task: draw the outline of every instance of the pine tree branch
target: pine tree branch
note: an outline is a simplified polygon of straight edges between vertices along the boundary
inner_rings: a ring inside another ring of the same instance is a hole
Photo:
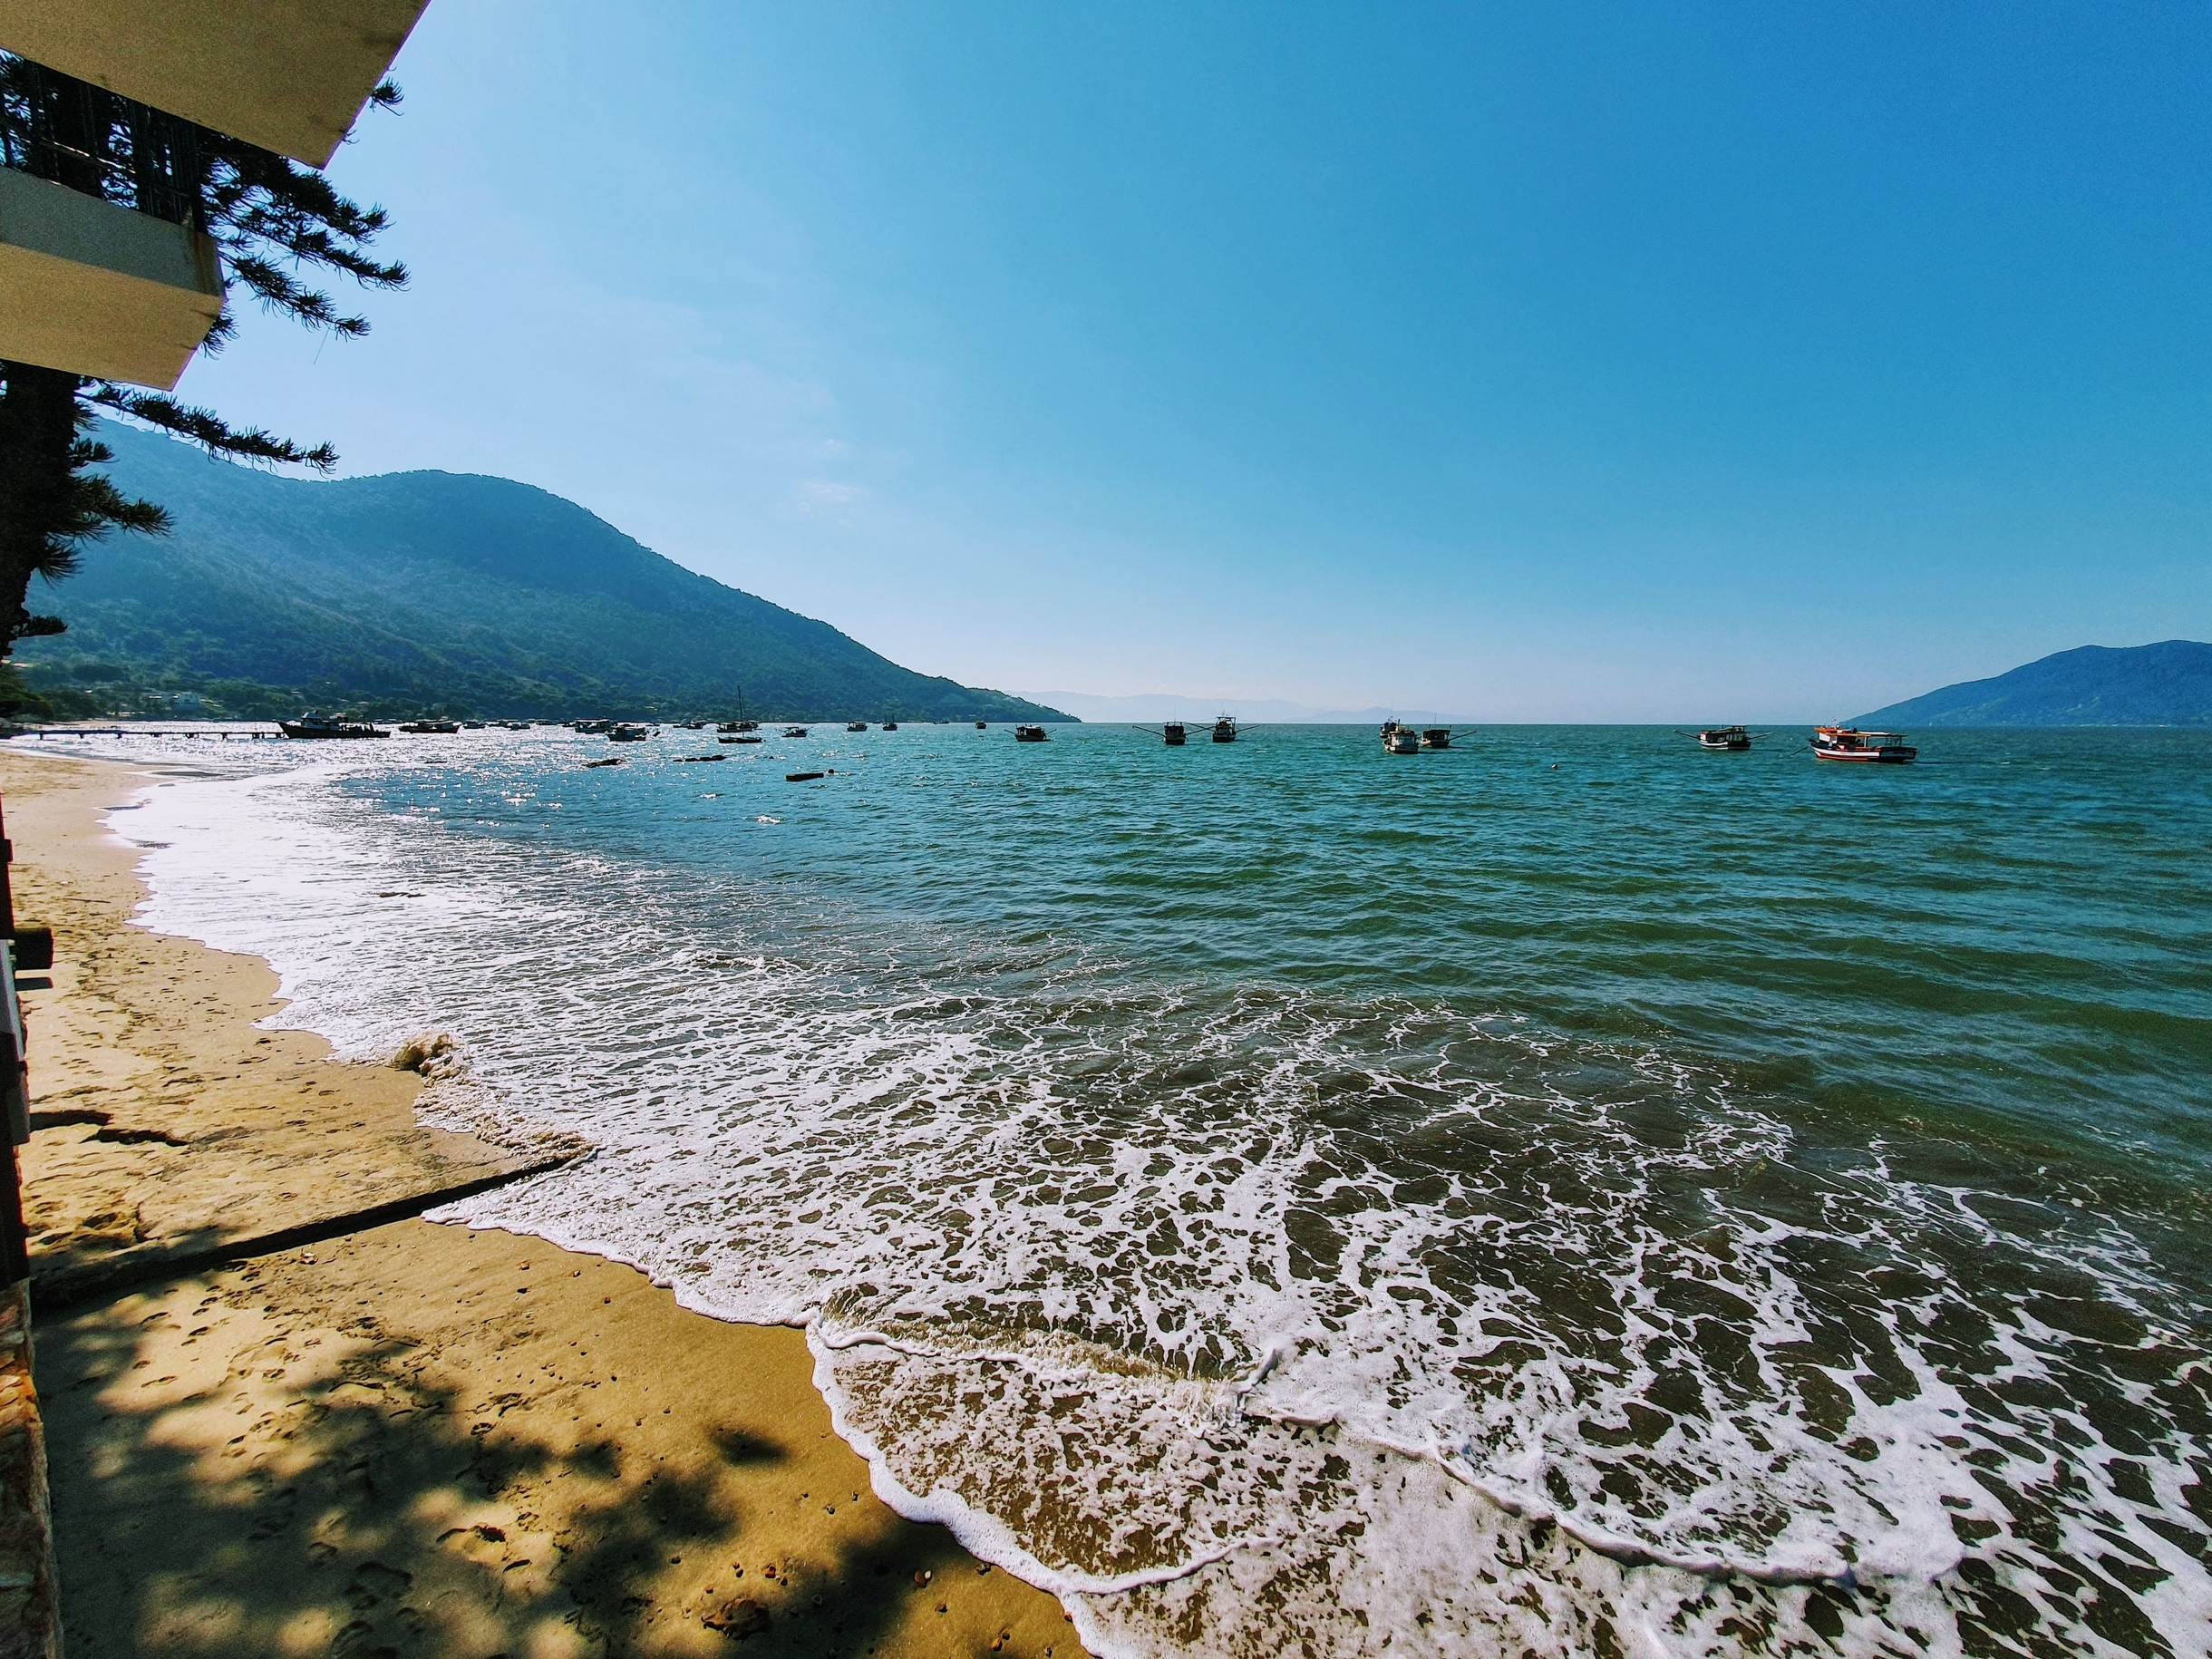
[[[232,428],[210,410],[179,404],[163,394],[99,382],[84,395],[87,401],[133,417],[199,443],[211,453],[223,457],[276,464],[297,464],[326,475],[334,470],[339,456],[327,441],[308,450],[258,428]]]

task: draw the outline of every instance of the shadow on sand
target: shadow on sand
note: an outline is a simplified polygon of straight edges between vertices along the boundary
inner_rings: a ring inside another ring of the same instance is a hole
[[[830,1524],[849,1494],[789,1490],[830,1470],[812,1423],[713,1421],[704,1432],[653,1441],[646,1421],[587,1422],[615,1402],[575,1377],[508,1392],[504,1377],[440,1382],[435,1354],[363,1312],[330,1329],[280,1305],[249,1270],[121,1300],[43,1327],[38,1358],[50,1408],[64,1625],[73,1659],[147,1654],[554,1659],[568,1654],[1014,1654],[1072,1658],[1082,1648],[1053,1603],[987,1575],[941,1528],[908,1524],[853,1491],[843,1525]],[[500,1365],[558,1372],[542,1350],[499,1349]]]

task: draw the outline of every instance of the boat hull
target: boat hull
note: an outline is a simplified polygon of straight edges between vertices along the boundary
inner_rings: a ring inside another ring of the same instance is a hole
[[[1906,764],[1916,760],[1916,749],[1907,747],[1860,750],[1841,750],[1827,749],[1815,745],[1813,751],[1816,759],[1844,763]]]
[[[278,722],[280,730],[286,738],[304,741],[377,739],[389,738],[391,732],[369,726],[325,728],[289,722]]]

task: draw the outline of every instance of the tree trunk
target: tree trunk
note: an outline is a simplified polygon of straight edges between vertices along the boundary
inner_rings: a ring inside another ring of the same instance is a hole
[[[26,621],[28,582],[52,558],[55,536],[70,524],[73,477],[70,453],[78,433],[80,377],[68,372],[0,361],[0,657],[5,657]]]

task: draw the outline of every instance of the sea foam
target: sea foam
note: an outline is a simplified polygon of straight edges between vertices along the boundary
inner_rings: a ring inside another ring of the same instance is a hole
[[[121,828],[148,848],[146,925],[268,957],[291,1001],[277,1017],[368,1059],[427,1029],[451,1032],[468,1065],[438,1108],[515,1135],[576,1134],[594,1150],[572,1169],[473,1198],[446,1213],[635,1263],[702,1313],[805,1327],[839,1431],[868,1459],[881,1497],[1065,1599],[1092,1650],[1113,1654],[1610,1654],[2053,1652],[2206,1654],[2212,1606],[2205,1562],[2202,1304],[2116,1218],[1904,1169],[1882,1138],[1809,1158],[1801,1131],[1716,1072],[1644,1043],[1568,1039],[1503,1009],[1369,1002],[1258,981],[1177,982],[1066,941],[967,936],[810,897],[804,917],[758,882],[670,871],[642,847],[483,836],[391,764],[349,754],[274,776],[170,780]]]

